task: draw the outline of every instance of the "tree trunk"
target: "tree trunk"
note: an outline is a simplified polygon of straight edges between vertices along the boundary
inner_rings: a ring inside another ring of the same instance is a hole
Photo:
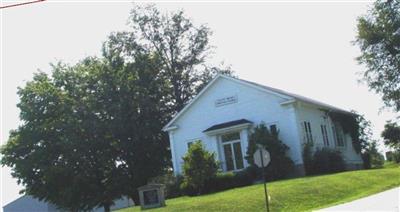
[[[130,197],[134,203],[135,206],[140,205],[139,196],[138,194],[134,194],[130,195]]]
[[[104,211],[106,212],[110,212],[110,204],[105,205],[102,207],[104,207]]]

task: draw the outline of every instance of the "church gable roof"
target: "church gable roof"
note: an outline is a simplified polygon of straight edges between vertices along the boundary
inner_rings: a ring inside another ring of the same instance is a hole
[[[176,127],[172,125],[175,121],[189,109],[193,103],[197,101],[217,80],[221,78],[236,82],[242,84],[246,85],[255,89],[257,89],[267,93],[275,95],[288,100],[288,101],[299,101],[307,103],[321,107],[326,109],[344,113],[351,114],[351,113],[347,111],[313,99],[296,94],[292,93],[279,89],[263,85],[253,82],[245,80],[232,77],[219,74],[205,87],[201,91],[201,92],[192,99],[182,110],[178,112],[170,122],[164,126],[163,130],[168,131],[176,129]]]

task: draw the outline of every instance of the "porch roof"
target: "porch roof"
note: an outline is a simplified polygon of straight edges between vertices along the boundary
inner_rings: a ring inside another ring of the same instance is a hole
[[[214,131],[215,130],[222,129],[235,126],[237,125],[246,124],[250,124],[254,123],[246,119],[238,119],[240,120],[236,120],[222,123],[214,125],[210,127],[203,131],[204,132]]]

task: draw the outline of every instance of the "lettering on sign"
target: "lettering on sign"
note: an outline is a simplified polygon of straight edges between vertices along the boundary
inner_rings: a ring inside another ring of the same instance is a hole
[[[230,104],[237,103],[238,100],[237,95],[233,95],[235,96],[231,96],[218,99],[215,102],[215,106],[218,107]]]

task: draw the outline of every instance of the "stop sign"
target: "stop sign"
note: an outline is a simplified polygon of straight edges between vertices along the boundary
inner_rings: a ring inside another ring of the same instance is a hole
[[[258,148],[253,155],[253,159],[255,164],[260,168],[265,167],[270,163],[270,155],[268,151],[264,148]]]

